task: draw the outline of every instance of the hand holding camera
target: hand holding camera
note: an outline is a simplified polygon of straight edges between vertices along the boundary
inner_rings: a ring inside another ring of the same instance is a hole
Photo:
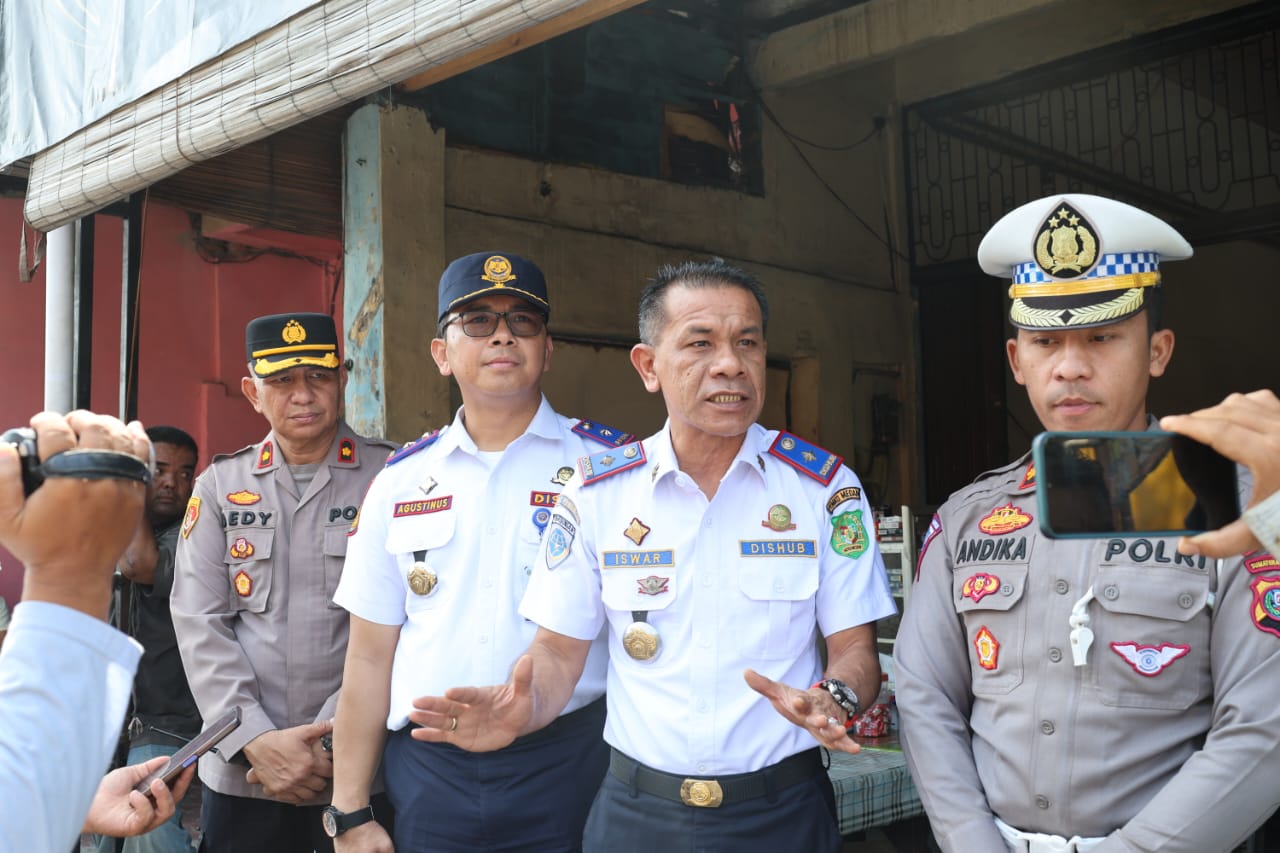
[[[123,424],[115,418],[78,410],[65,416],[47,411],[32,417],[29,430],[11,430],[0,438],[0,542],[26,565],[23,600],[41,600],[72,607],[100,619],[105,616],[115,561],[131,539],[140,518],[150,475],[150,445],[140,423]]]

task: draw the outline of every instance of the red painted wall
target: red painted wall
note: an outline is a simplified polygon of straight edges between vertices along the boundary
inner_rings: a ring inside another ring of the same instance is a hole
[[[200,446],[200,469],[217,453],[231,451],[260,439],[268,427],[240,393],[240,378],[245,375],[244,326],[254,316],[287,311],[331,311],[341,324],[341,288],[332,270],[303,259],[268,255],[243,263],[209,263],[196,254],[192,224],[184,211],[152,203],[145,208],[140,279],[140,346],[138,414],[144,425],[170,424],[190,432]],[[17,235],[21,226],[22,200],[5,198],[0,199],[0,234],[11,235],[0,243],[0,354],[6,392],[0,396],[0,429],[24,424],[43,407],[44,307],[44,268],[39,269],[31,283],[19,283]],[[122,226],[118,217],[96,216],[94,309],[91,408],[119,416],[119,377]],[[0,592],[12,606],[21,591],[21,567],[11,556],[0,551]],[[329,261],[340,261],[340,248],[334,243]]]

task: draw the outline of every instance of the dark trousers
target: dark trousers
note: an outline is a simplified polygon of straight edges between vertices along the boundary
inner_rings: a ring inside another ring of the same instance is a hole
[[[590,804],[608,765],[608,750],[602,739],[606,703],[600,700],[560,718],[542,730],[518,739],[506,748],[494,752],[470,753],[450,745],[419,742],[410,736],[411,725],[389,735],[382,763],[387,790],[397,815],[394,840],[397,851],[412,853],[467,851],[524,851],[576,853],[581,850],[582,830]]]
[[[268,800],[225,795],[204,787],[201,813],[204,835],[200,850],[204,853],[320,853],[333,853],[332,841],[323,830],[321,816],[324,806],[299,806]],[[391,834],[394,829],[391,808],[385,794],[372,796],[375,817]]]
[[[772,794],[712,808],[693,807],[639,791],[610,772],[604,781],[592,807],[584,833],[584,850],[590,853],[776,853],[783,851],[803,851],[807,853],[839,853],[841,845],[833,787],[825,771],[811,778],[778,790]]]

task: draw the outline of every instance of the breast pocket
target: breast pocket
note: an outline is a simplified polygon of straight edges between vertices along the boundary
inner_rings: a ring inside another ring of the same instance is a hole
[[[329,608],[340,608],[333,601],[345,562],[350,524],[345,524],[326,526],[323,535],[323,547],[327,604]]]
[[[816,594],[819,584],[819,566],[816,558],[784,558],[762,557],[741,559],[739,563],[739,592],[751,602],[747,645],[753,655],[767,660],[794,659],[814,639],[816,628]]]
[[[1211,693],[1210,650],[1209,574],[1192,568],[1172,567],[1155,568],[1148,566],[1104,566],[1093,583],[1096,602],[1092,624],[1095,638],[1090,660],[1091,676],[1101,701],[1110,706],[1182,711]]]
[[[450,597],[460,575],[467,567],[447,564],[441,553],[454,538],[456,521],[455,514],[449,511],[408,519],[394,519],[387,540],[387,548],[395,557],[405,583],[405,610],[410,617],[440,608],[442,600]],[[423,554],[420,562],[415,555],[419,553]]]
[[[1007,694],[1023,681],[1022,649],[1026,633],[1026,607],[1020,605],[1025,594],[1028,567],[1002,564],[998,566],[971,566],[953,576],[953,597],[957,611],[965,625],[971,670],[972,690],[976,696],[997,696]]]
[[[271,589],[273,569],[271,559],[275,528],[257,528],[241,527],[227,530],[225,563],[229,585],[229,609],[233,612],[263,613],[267,608]]]

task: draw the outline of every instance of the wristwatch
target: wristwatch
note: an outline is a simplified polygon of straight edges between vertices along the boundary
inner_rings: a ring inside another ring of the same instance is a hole
[[[330,805],[325,808],[322,813],[322,819],[324,830],[329,837],[333,838],[374,819],[373,809],[371,805],[354,811],[345,813]]]
[[[847,718],[844,725],[846,729],[850,728],[861,711],[860,703],[856,693],[843,682],[837,679],[829,678],[821,681],[814,685],[826,690],[841,708],[846,712]]]

